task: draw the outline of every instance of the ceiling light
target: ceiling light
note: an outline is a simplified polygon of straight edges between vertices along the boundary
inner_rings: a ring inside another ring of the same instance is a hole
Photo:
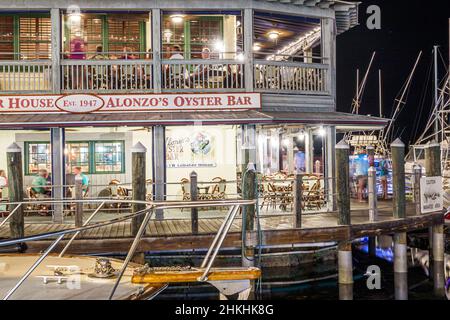
[[[175,15],[171,15],[170,18],[172,22],[177,24],[183,22],[184,18],[184,15],[178,14],[173,14]]]
[[[253,51],[259,51],[261,49],[261,45],[258,43],[254,43],[253,46]]]
[[[70,22],[70,23],[75,24],[80,22],[81,20],[81,14],[78,12],[75,12],[68,14],[68,18]]]
[[[281,34],[277,31],[271,31],[267,34],[269,38],[269,39],[274,40],[278,39],[280,35]]]
[[[214,47],[216,51],[220,52],[224,52],[224,46],[223,42],[218,40],[218,41],[215,42]]]
[[[165,38],[166,42],[170,42],[170,40],[173,34],[171,30],[167,29],[165,31],[164,29],[163,36]]]
[[[326,132],[324,128],[322,127],[320,127],[318,131],[319,136],[323,137],[324,135],[325,137]]]

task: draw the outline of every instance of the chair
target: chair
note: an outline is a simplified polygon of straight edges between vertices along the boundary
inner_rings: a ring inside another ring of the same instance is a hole
[[[226,180],[220,177],[216,177],[211,180],[215,183],[214,185],[211,194],[212,199],[215,200],[224,200],[226,196],[225,192],[226,190]]]
[[[307,208],[312,209],[310,208],[320,209],[324,203],[324,198],[323,191],[321,188],[320,178],[314,175],[307,175],[308,178],[313,181],[312,186],[311,183],[309,188],[305,187],[303,195],[303,198],[304,208]]]
[[[152,179],[147,179],[146,182],[147,190],[146,201],[152,201],[153,199],[153,183]]]
[[[190,180],[186,178],[182,178],[180,183],[181,183],[182,194],[183,196],[183,201],[189,201],[191,200],[190,187]]]

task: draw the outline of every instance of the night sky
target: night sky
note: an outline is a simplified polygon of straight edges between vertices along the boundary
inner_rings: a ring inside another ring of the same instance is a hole
[[[390,117],[393,109],[395,97],[398,95],[412,68],[419,51],[423,50],[423,55],[413,80],[409,93],[407,102],[396,124],[394,131],[405,143],[413,143],[415,139],[422,131],[429,116],[433,100],[433,73],[429,74],[429,69],[432,65],[432,49],[435,44],[440,46],[444,61],[448,64],[448,20],[450,16],[449,0],[362,0],[359,13],[359,19],[360,25],[338,36],[337,41],[337,110],[350,113],[352,100],[355,95],[356,87],[356,68],[360,69],[361,79],[369,63],[372,52],[376,50],[376,56],[363,97],[360,113],[365,114],[379,115],[378,102],[378,69],[382,69],[383,85],[383,91],[384,117]],[[381,9],[381,30],[369,30],[366,25],[366,21],[369,16],[365,11],[369,5],[378,5]],[[446,66],[440,61],[440,78],[444,78]],[[427,79],[430,75],[427,89]],[[427,94],[423,95],[424,90]]]

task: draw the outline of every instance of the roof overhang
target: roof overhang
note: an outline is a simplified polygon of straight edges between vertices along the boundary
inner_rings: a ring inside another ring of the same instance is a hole
[[[250,110],[243,111],[176,112],[135,112],[126,114],[120,113],[106,113],[72,114],[65,113],[57,114],[40,113],[34,114],[0,114],[0,129],[29,129],[59,127],[95,127],[134,126],[177,125],[194,125],[200,123],[204,125],[235,124],[293,124],[316,125],[334,125],[338,129],[349,128],[361,130],[380,129],[387,125],[388,119],[337,112],[277,112]]]
[[[277,2],[281,5],[287,5],[287,4],[299,6],[314,7],[325,9],[330,9],[334,10],[335,14],[336,22],[337,34],[340,34],[358,25],[358,7],[361,2],[354,2],[338,0],[259,0],[264,1]]]

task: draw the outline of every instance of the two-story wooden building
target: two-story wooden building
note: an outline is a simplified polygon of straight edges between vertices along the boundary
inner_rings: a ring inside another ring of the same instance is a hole
[[[70,2],[59,0],[0,1],[0,144],[3,150],[14,141],[23,149],[25,182],[28,186],[40,168],[46,168],[51,172],[54,186],[63,186],[66,175],[76,166],[81,166],[91,181],[90,195],[94,196],[114,178],[126,184],[131,181],[131,146],[140,141],[147,149],[147,176],[152,179],[154,199],[173,199],[181,197],[180,180],[188,177],[192,170],[197,171],[199,181],[211,181],[215,176],[233,182],[248,162],[254,162],[258,171],[264,175],[283,170],[289,173],[300,171],[321,174],[325,191],[331,201],[334,188],[334,149],[337,131],[383,127],[385,119],[336,112],[336,37],[358,24],[358,3],[337,0],[207,0],[185,1],[136,0],[132,1],[106,0],[77,0]],[[6,151],[0,154],[0,169],[6,169]],[[230,194],[236,194],[236,184],[227,186]],[[57,188],[54,197],[62,197],[62,189]]]

